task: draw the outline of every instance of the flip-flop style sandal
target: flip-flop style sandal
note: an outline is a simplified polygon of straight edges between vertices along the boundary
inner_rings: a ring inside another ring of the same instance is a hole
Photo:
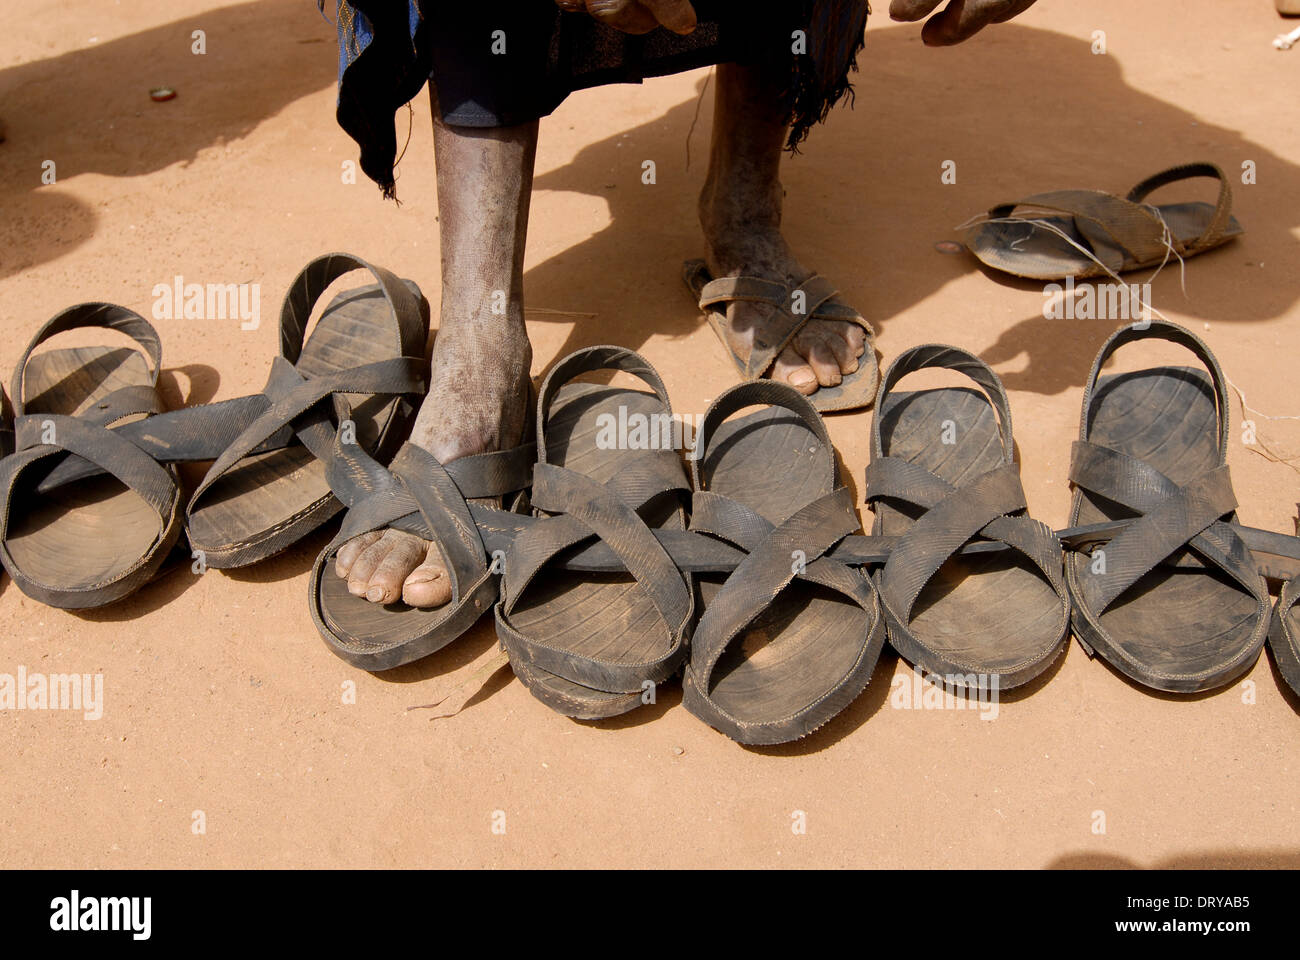
[[[153,578],[177,539],[183,523],[175,467],[161,465],[133,442],[124,424],[150,418],[165,409],[155,387],[161,364],[161,344],[154,327],[133,311],[109,303],[85,303],[65,309],[44,325],[29,343],[14,372],[11,390],[16,413],[16,452],[0,461],[0,560],[24,593],[48,605],[72,609],[97,607],[125,597]],[[53,336],[76,328],[107,328],[131,337],[139,348],[96,346],[32,351]],[[87,475],[72,483],[49,484],[49,480],[68,460],[85,466]]]
[[[332,489],[349,508],[337,537],[317,556],[309,583],[309,604],[316,627],[331,650],[347,662],[370,671],[387,670],[423,658],[452,642],[472,626],[497,600],[503,551],[495,556],[484,543],[484,535],[512,532],[511,513],[483,501],[507,504],[512,511],[518,508],[518,495],[528,486],[537,448],[531,441],[503,451],[464,457],[443,465],[431,454],[411,442],[403,446],[386,469],[355,445],[339,444],[328,462]],[[358,535],[385,528],[401,529],[436,543],[450,578],[451,600],[441,608],[415,608],[398,601],[383,605],[350,594],[346,580],[335,575],[331,567],[340,548]]]
[[[1044,672],[1062,652],[1068,638],[1070,603],[1063,575],[1060,542],[1047,526],[1029,517],[1017,466],[1008,399],[999,376],[974,354],[949,345],[923,345],[904,352],[891,365],[882,381],[871,432],[872,460],[866,471],[866,499],[874,510],[873,537],[895,538],[887,561],[876,575],[891,644],[905,659],[961,688],[996,682],[999,689],[1016,688]],[[968,376],[981,390],[957,387],[904,392],[893,389],[905,375],[927,368],[950,369]],[[980,543],[1001,544],[1011,549],[963,553],[963,547]]]
[[[202,552],[207,567],[230,568],[258,562],[290,546],[344,508],[330,490],[326,462],[333,451],[336,431],[331,415],[363,451],[384,463],[390,459],[409,433],[416,409],[412,400],[425,393],[428,371],[425,347],[428,331],[429,306],[415,285],[353,255],[334,253],[317,258],[301,271],[284,299],[280,320],[280,355],[274,359],[268,381],[261,394],[177,412],[155,426],[158,431],[182,431],[189,442],[178,445],[194,460],[216,458],[188,504],[186,530],[192,549]],[[306,328],[314,304],[333,280],[357,269],[370,271],[378,283],[343,292],[329,303],[304,344]],[[195,433],[204,436],[202,451],[191,450]]]
[[[853,307],[831,300],[838,292],[826,278],[815,274],[796,287],[756,277],[734,277],[712,278],[703,260],[688,260],[683,266],[683,279],[744,380],[758,380],[769,372],[779,354],[804,325],[811,320],[831,320],[856,324],[866,332],[866,348],[857,371],[844,376],[839,386],[820,387],[811,399],[814,409],[824,412],[868,407],[874,399],[878,380],[878,368],[874,351],[874,329]],[[726,304],[735,301],[765,302],[773,306],[782,321],[771,342],[756,341],[747,357],[740,356],[729,346],[726,336],[727,323]]]
[[[741,744],[777,744],[810,734],[846,708],[867,686],[885,641],[879,600],[868,576],[825,555],[834,545],[860,528],[850,491],[841,484],[835,453],[821,418],[809,400],[787,385],[761,380],[737,385],[718,397],[707,412],[696,439],[691,529],[727,542],[747,554],[729,577],[702,575],[697,579],[702,614],[695,628],[683,682],[683,703],[690,712]],[[754,405],[763,409],[733,420],[727,418]]]
[[[1069,479],[1075,484],[1071,526],[1126,519],[1130,521],[1113,539],[1090,555],[1076,552],[1066,558],[1066,574],[1073,602],[1073,632],[1088,654],[1099,653],[1125,675],[1152,688],[1173,692],[1203,691],[1231,683],[1250,669],[1260,653],[1268,626],[1270,598],[1249,544],[1234,525],[1236,502],[1226,462],[1230,423],[1228,391],[1217,360],[1199,337],[1177,324],[1154,320],[1149,326],[1125,325],[1108,339],[1095,359],[1083,397],[1080,438],[1073,446]],[[1210,372],[1184,367],[1156,367],[1098,378],[1102,364],[1121,346],[1150,338],[1172,342],[1188,348]]]
[[[1160,265],[1171,259],[1185,259],[1225,243],[1245,232],[1231,212],[1232,193],[1223,171],[1213,163],[1203,162],[1178,166],[1151,176],[1134,187],[1124,198],[1096,190],[1064,190],[1038,194],[991,207],[987,218],[967,229],[964,242],[976,257],[990,267],[1017,276],[1042,280],[1083,279]],[[1195,177],[1217,178],[1220,183],[1217,203],[1185,202],[1157,205],[1143,202],[1152,191],[1172,183]]]
[[[496,606],[497,634],[517,676],[538,699],[565,715],[587,719],[622,714],[641,704],[645,690],[675,674],[683,660],[694,609],[691,578],[679,570],[655,535],[657,528],[684,531],[689,485],[673,440],[672,412],[662,380],[648,361],[632,351],[611,345],[581,349],[558,362],[544,380],[537,405],[537,457],[530,498],[540,519],[518,534],[506,559],[500,599]],[[562,559],[594,541],[612,549],[624,570],[603,575],[563,570]],[[598,371],[624,371],[647,383],[654,392],[575,382],[577,376]]]

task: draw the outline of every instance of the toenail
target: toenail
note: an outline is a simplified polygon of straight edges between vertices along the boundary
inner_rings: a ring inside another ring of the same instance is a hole
[[[384,598],[385,590],[380,586],[376,585],[369,588],[366,594],[367,601],[375,602],[379,602]]]
[[[815,375],[810,371],[800,371],[792,374],[789,379],[791,383],[797,386],[806,386],[811,384],[816,381]]]
[[[364,583],[349,581],[348,586],[349,593],[355,596],[362,596],[366,595],[366,587]]]

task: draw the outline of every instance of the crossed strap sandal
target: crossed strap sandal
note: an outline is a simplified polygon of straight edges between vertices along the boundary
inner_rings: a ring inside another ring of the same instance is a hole
[[[536,458],[536,445],[530,441],[505,450],[459,458],[444,465],[422,448],[406,442],[387,468],[340,436],[327,463],[331,488],[348,509],[338,534],[317,556],[309,582],[309,603],[314,624],[330,649],[347,662],[370,671],[383,671],[426,657],[462,636],[497,600],[504,550],[488,550],[483,537],[496,535],[498,542],[509,543],[518,527],[510,511],[518,510]],[[451,598],[446,605],[429,609],[412,607],[399,601],[382,605],[350,594],[346,581],[331,570],[339,549],[359,535],[386,528],[404,530],[436,544],[450,580]]]
[[[676,448],[662,441],[663,427],[672,423],[672,412],[662,380],[649,362],[633,351],[611,345],[581,349],[559,361],[544,380],[537,405],[537,456],[530,496],[538,519],[516,534],[505,560],[500,599],[495,608],[498,637],[517,676],[537,698],[564,715],[581,718],[611,717],[652,701],[654,686],[675,674],[685,656],[694,607],[691,577],[678,569],[655,533],[662,530],[684,532],[689,485]],[[596,542],[611,550],[619,568],[604,574],[578,573],[564,568],[566,556]],[[633,374],[654,392],[576,382],[575,377],[601,370]],[[661,440],[652,443],[648,430]]]
[[[1127,525],[1103,546],[1067,556],[1066,575],[1072,597],[1074,633],[1089,655],[1099,653],[1123,674],[1149,687],[1170,692],[1197,692],[1229,684],[1252,667],[1264,643],[1269,621],[1269,595],[1247,533],[1236,525],[1236,502],[1226,461],[1230,423],[1229,400],[1221,369],[1211,351],[1196,335],[1176,324],[1155,320],[1148,326],[1123,326],[1106,341],[1095,359],[1084,393],[1079,440],[1073,446],[1069,478],[1075,486],[1071,517],[1072,525],[1127,519]],[[1122,345],[1151,338],[1187,347],[1210,372],[1188,367],[1156,367],[1098,378],[1101,365]]]
[[[96,607],[124,598],[154,577],[181,532],[182,512],[175,467],[158,463],[134,439],[140,427],[165,409],[156,389],[161,362],[161,342],[153,326],[133,311],[110,303],[84,303],[64,309],[36,332],[15,369],[11,390],[15,411],[15,452],[0,461],[0,561],[24,593],[48,605],[72,609]],[[78,328],[104,328],[131,337],[138,348],[99,346],[32,351],[55,335]],[[71,461],[85,466],[84,477],[77,483],[48,484],[48,479]]]
[[[872,460],[866,472],[866,498],[874,512],[873,535],[892,545],[887,560],[876,574],[891,645],[907,660],[957,687],[997,684],[999,690],[1021,685],[1042,674],[1063,651],[1068,637],[1070,602],[1063,576],[1060,540],[1046,525],[1029,517],[1014,453],[1011,416],[1005,389],[994,371],[971,352],[945,345],[923,345],[904,352],[892,363],[882,382],[871,433]],[[981,390],[955,387],[908,392],[893,389],[905,375],[927,368],[952,369],[970,378]],[[980,544],[1010,549],[968,550]]]
[[[751,381],[764,377],[771,369],[777,357],[805,324],[812,320],[840,321],[856,325],[865,331],[867,342],[858,370],[844,376],[839,386],[819,388],[810,400],[817,410],[825,412],[868,407],[874,399],[878,378],[878,368],[874,351],[874,331],[869,322],[856,310],[834,299],[838,291],[825,277],[814,275],[796,286],[756,277],[734,277],[712,278],[703,260],[688,260],[683,266],[683,278],[744,381]],[[767,340],[755,340],[747,357],[739,355],[728,342],[727,304],[738,301],[759,302],[772,305],[775,324]]]
[[[717,398],[707,411],[696,439],[697,456],[692,462],[692,531],[729,545],[744,556],[729,576],[701,574],[697,579],[702,614],[695,628],[683,681],[683,703],[690,712],[734,740],[747,744],[777,744],[804,737],[839,714],[867,687],[886,638],[878,597],[867,575],[827,556],[829,550],[860,527],[850,491],[841,484],[834,450],[821,418],[808,399],[784,384],[761,380],[737,385]],[[761,409],[730,421],[730,416],[755,405]]]
[[[344,506],[331,492],[326,471],[338,429],[367,453],[386,463],[409,433],[418,399],[427,389],[428,305],[415,285],[352,255],[335,253],[316,258],[301,271],[285,297],[280,316],[280,355],[274,358],[266,386],[258,394],[168,414],[151,426],[158,457],[214,461],[188,504],[185,528],[191,546],[211,568],[234,568],[260,561],[290,546],[338,513]],[[353,270],[368,270],[378,282],[341,293],[327,305],[308,338],[304,336],[315,303],[334,280]]]
[[[1213,163],[1199,162],[1172,167],[1140,182],[1123,198],[1097,190],[1062,190],[1032,195],[1017,201],[999,204],[989,209],[988,220],[977,222],[966,231],[965,243],[978,259],[990,267],[1018,276],[1046,280],[1089,278],[1159,265],[1176,258],[1185,259],[1228,242],[1245,232],[1231,212],[1232,193],[1223,171]],[[1196,201],[1153,205],[1145,202],[1149,194],[1172,183],[1202,176],[1219,180],[1219,194],[1215,204]]]

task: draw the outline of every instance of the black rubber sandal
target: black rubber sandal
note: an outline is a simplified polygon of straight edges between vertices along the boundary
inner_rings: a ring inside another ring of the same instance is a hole
[[[128,308],[106,303],[84,303],[61,311],[38,331],[15,368],[11,390],[16,413],[16,452],[0,461],[0,561],[24,593],[48,605],[72,609],[97,607],[126,597],[155,576],[183,528],[175,467],[159,464],[131,438],[164,408],[156,388],[161,362],[161,342],[152,325]],[[32,351],[49,338],[69,330],[95,327],[114,330],[133,338],[140,349],[98,346]],[[51,482],[61,471],[78,476],[75,482]]]
[[[834,451],[822,420],[809,400],[787,385],[760,379],[735,386],[713,402],[696,437],[698,458],[693,460],[692,530],[717,538],[744,553],[744,559],[729,576],[701,574],[697,580],[703,613],[695,629],[683,682],[683,703],[691,713],[740,743],[775,744],[799,739],[820,727],[847,707],[868,684],[885,640],[879,600],[868,576],[826,556],[831,548],[860,527],[849,490],[841,484]],[[733,421],[727,418],[753,405],[764,408]]]
[[[1063,651],[1068,636],[1070,604],[1063,576],[1060,542],[1049,528],[1029,516],[1015,458],[1010,411],[1004,387],[992,368],[970,352],[945,345],[925,345],[906,351],[893,362],[882,381],[871,432],[872,460],[866,472],[866,498],[874,510],[873,537],[897,538],[877,578],[891,644],[907,660],[959,688],[995,683],[1003,690],[1022,685],[1045,671]],[[952,387],[901,393],[893,389],[905,375],[926,368],[947,368],[968,376],[982,391]],[[961,551],[964,546],[983,543],[1011,548],[980,553]]]
[[[305,266],[285,297],[280,320],[281,355],[274,359],[267,385],[260,394],[175,413],[154,426],[156,431],[184,434],[186,459],[216,459],[188,504],[186,530],[191,545],[214,568],[239,567],[265,559],[295,543],[343,509],[343,503],[332,495],[326,473],[338,420],[366,453],[385,463],[408,436],[429,373],[425,354],[429,307],[415,285],[349,254],[328,254]],[[304,340],[312,307],[332,281],[354,270],[369,270],[378,283],[338,294],[326,308],[309,337]],[[204,437],[202,451],[190,449],[195,435]]]
[[[1098,652],[1123,674],[1151,688],[1172,692],[1195,692],[1227,685],[1250,670],[1262,649],[1269,623],[1270,599],[1256,558],[1235,523],[1236,501],[1226,463],[1230,413],[1227,389],[1216,358],[1196,335],[1176,324],[1153,320],[1149,326],[1125,325],[1106,341],[1094,362],[1084,394],[1079,441],[1074,443],[1069,476],[1075,487],[1071,526],[1129,519],[1127,527],[1089,555],[1075,552],[1066,557],[1066,575],[1072,597],[1074,634],[1089,655]],[[1148,339],[1169,341],[1187,347],[1208,369],[1160,367],[1098,378],[1102,364],[1122,345]]]
[[[537,698],[565,715],[581,718],[609,717],[638,707],[646,690],[676,673],[684,657],[693,610],[691,579],[677,568],[655,534],[660,530],[684,532],[685,516],[682,501],[690,492],[677,450],[660,445],[654,448],[621,444],[606,433],[613,423],[642,423],[662,437],[661,426],[671,426],[671,408],[660,376],[642,356],[620,347],[604,346],[581,349],[558,362],[544,380],[537,406],[537,458],[530,497],[540,519],[518,534],[508,555],[496,615],[497,633],[517,675]],[[596,541],[612,550],[622,570],[603,574],[577,573],[564,569],[563,558]],[[580,375],[604,370],[631,373],[653,388],[654,393],[572,381]]]

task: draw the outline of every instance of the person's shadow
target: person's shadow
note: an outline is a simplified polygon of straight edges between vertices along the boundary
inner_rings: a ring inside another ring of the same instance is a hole
[[[238,140],[295,100],[333,85],[335,78],[334,28],[305,0],[257,0],[211,10],[127,36],[87,45],[60,55],[0,69],[0,118],[6,126],[6,141],[0,145],[0,209],[8,225],[25,225],[19,245],[0,247],[0,279],[71,252],[94,236],[99,221],[93,206],[57,187],[61,181],[85,173],[130,178],[193,160],[204,149]],[[153,103],[149,91],[164,84],[178,91],[175,100]],[[195,30],[204,31],[205,54],[194,53]],[[54,185],[42,183],[47,161],[53,164]],[[268,171],[267,176],[293,178],[293,169]]]
[[[1010,23],[991,28],[966,45],[940,50],[923,48],[914,26],[870,27],[855,79],[856,107],[838,107],[782,170],[786,195],[784,234],[803,264],[829,277],[879,330],[960,275],[980,267],[971,255],[946,256],[934,250],[936,241],[960,239],[954,228],[997,202],[1059,188],[1095,188],[1120,193],[1160,169],[1202,159],[1218,163],[1229,179],[1244,238],[1188,262],[1184,297],[1176,261],[1154,279],[1152,303],[1218,323],[1260,321],[1281,316],[1300,295],[1300,251],[1292,232],[1300,221],[1300,168],[1234,130],[1197,121],[1195,114],[1126,84],[1116,57],[1092,54],[1089,40]],[[599,197],[608,205],[608,227],[528,270],[526,278],[530,322],[576,321],[556,356],[599,341],[639,348],[651,335],[684,336],[703,321],[680,280],[681,260],[704,255],[695,201],[707,165],[712,89],[700,105],[686,170],[686,144],[698,101],[683,101],[655,120],[584,147],[570,164],[537,177],[534,213],[547,206],[544,191],[569,191]],[[967,345],[995,366],[1025,356],[1004,378],[1008,389],[1054,394],[1082,384],[1097,349],[1118,320],[1048,320],[1037,311],[994,337],[973,313]],[[1192,180],[1153,195],[1152,202],[1215,198],[1218,184]],[[1040,291],[1044,285],[986,271],[993,282]],[[941,184],[942,163],[955,162],[956,184]],[[1252,161],[1259,185],[1242,184],[1244,162]],[[645,161],[655,163],[655,184],[643,183]],[[1150,270],[1124,275],[1125,282],[1145,282]],[[1287,108],[1286,94],[1278,91],[1279,111]]]

